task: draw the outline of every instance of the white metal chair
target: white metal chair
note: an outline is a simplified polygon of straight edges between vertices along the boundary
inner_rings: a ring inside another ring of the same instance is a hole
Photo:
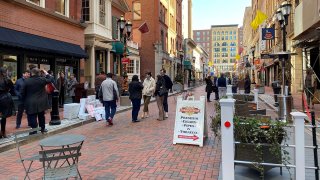
[[[21,146],[28,141],[29,141],[30,138],[35,138],[33,137],[41,135],[40,131],[42,129],[39,127],[37,128],[35,128],[23,131],[20,131],[14,134],[14,140],[16,144],[16,148],[17,148],[20,160],[24,168],[26,174],[24,178],[25,180],[26,178],[30,179],[29,173],[42,169],[40,168],[36,169],[32,169],[32,165],[34,161],[38,161],[39,159],[39,154],[34,154],[30,156],[26,156],[25,152]]]
[[[46,150],[39,151],[40,158],[40,162],[42,162],[44,171],[44,175],[43,179],[46,180],[54,180],[67,179],[71,177],[75,177],[77,180],[79,176],[79,178],[82,179],[80,173],[78,169],[78,164],[79,156],[81,156],[80,150],[82,146],[78,146],[74,147],[70,147],[64,148],[64,147]]]

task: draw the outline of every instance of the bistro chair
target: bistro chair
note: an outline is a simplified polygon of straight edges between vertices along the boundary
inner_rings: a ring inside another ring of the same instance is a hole
[[[80,173],[78,169],[78,161],[81,154],[80,152],[81,146],[77,146],[75,147],[71,147],[63,148],[65,147],[58,148],[39,151],[40,158],[40,162],[42,162],[44,173],[43,179],[46,180],[54,180],[67,179],[73,177],[77,178],[82,179]]]
[[[19,157],[24,169],[26,174],[24,178],[25,180],[26,178],[30,179],[29,173],[42,169],[40,168],[36,169],[32,169],[32,165],[34,161],[38,161],[39,159],[39,154],[35,154],[27,156],[26,152],[24,151],[27,150],[21,147],[21,146],[25,144],[32,138],[36,138],[36,136],[39,136],[43,134],[41,133],[40,132],[41,128],[39,127],[37,128],[30,129],[28,130],[20,131],[14,134],[14,140],[16,144],[16,147],[18,151]]]

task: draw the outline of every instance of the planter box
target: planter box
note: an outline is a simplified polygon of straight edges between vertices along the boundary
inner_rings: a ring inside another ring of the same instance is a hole
[[[131,106],[131,99],[130,101],[129,96],[120,96],[120,106]]]
[[[255,150],[255,145],[251,144],[235,144],[235,160],[246,161],[255,162],[259,162],[259,158],[256,154],[258,153]],[[262,144],[262,162],[269,163],[282,164],[282,157],[277,157],[272,154],[271,146],[265,145]],[[239,165],[244,166],[257,170],[259,170],[258,168],[253,165],[249,164],[239,164],[235,163],[235,165]],[[273,166],[263,166],[265,172],[273,168],[276,168]],[[282,167],[280,167],[280,174],[282,174]],[[281,148],[279,148],[279,152],[281,155]]]

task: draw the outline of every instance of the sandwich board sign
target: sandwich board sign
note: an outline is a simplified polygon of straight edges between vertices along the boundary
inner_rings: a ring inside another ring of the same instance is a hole
[[[183,100],[182,97],[178,97],[177,100],[176,112],[175,123],[174,131],[173,144],[181,143],[182,144],[189,144],[198,145],[203,148],[203,144],[205,128],[206,123],[205,120],[205,97],[201,95],[200,100],[189,99],[191,100]]]

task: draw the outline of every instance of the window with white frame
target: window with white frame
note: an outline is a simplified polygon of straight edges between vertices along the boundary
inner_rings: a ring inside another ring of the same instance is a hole
[[[69,0],[55,0],[55,12],[65,16],[69,17]]]
[[[42,7],[45,7],[45,0],[27,0],[25,1],[35,5]]]
[[[140,61],[138,60],[136,60],[136,74],[140,74],[140,63],[139,65]]]
[[[135,65],[134,67],[135,63],[135,60],[131,59],[130,58],[127,68],[127,73],[134,73],[134,69]]]
[[[85,21],[90,21],[90,10],[89,6],[90,8],[89,2],[91,1],[87,0],[82,0],[82,20]]]
[[[106,12],[106,7],[105,0],[99,0],[99,23],[102,25],[107,25],[105,24]]]

